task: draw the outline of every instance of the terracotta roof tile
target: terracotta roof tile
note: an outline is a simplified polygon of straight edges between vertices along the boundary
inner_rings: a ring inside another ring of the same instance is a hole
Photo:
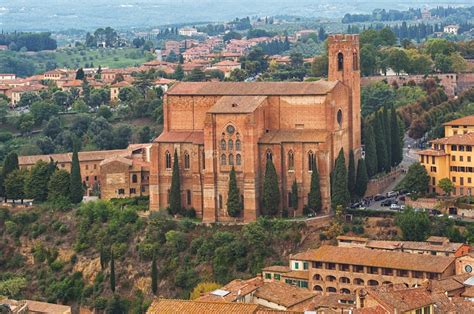
[[[283,273],[290,272],[290,268],[287,266],[273,265],[275,266],[271,266],[263,268],[262,271],[273,272],[278,272]]]
[[[274,303],[284,306],[286,308],[288,308],[313,298],[316,294],[308,290],[309,289],[300,288],[284,283],[277,281],[273,282],[268,282],[266,283],[256,291],[255,296],[268,301]]]
[[[432,140],[431,143],[438,144],[462,145],[474,145],[474,132],[469,132],[471,133],[463,134],[459,134],[448,137]]]
[[[376,267],[385,267],[404,270],[411,270],[437,273],[441,273],[455,261],[455,257],[450,257],[414,254],[392,251],[374,250],[363,248],[342,247],[330,246],[323,246],[315,250],[311,250],[291,256],[291,259],[297,260],[316,261],[360,265]]]
[[[433,156],[445,156],[448,154],[444,152],[445,151],[430,149],[425,149],[427,150],[423,150],[416,152],[418,155]]]
[[[471,116],[466,116],[461,118],[450,121],[444,124],[446,126],[465,126],[463,125],[470,126],[474,126],[474,115],[469,115]]]
[[[55,304],[43,302],[29,300],[25,300],[28,306],[29,312],[40,313],[56,314],[71,313],[71,307],[66,305]]]
[[[288,142],[295,142],[318,143],[323,143],[327,141],[328,132],[321,130],[298,130],[293,129],[291,130],[272,130],[266,133],[260,138],[259,143],[266,144],[276,144]]]
[[[163,132],[159,137],[154,140],[155,142],[170,143],[192,143],[200,145],[204,144],[204,133],[201,131],[171,131],[169,132]]]
[[[259,96],[266,95],[324,95],[330,92],[339,82],[318,81],[316,82],[178,82],[166,92],[170,95],[255,95]]]
[[[256,304],[236,303],[218,302],[183,300],[161,299],[155,299],[147,311],[147,314],[184,314],[182,313],[191,314],[222,314],[226,313],[231,314],[244,314],[248,313],[251,314],[256,313],[260,306]]]
[[[292,271],[282,274],[282,277],[289,278],[301,279],[305,280],[309,280],[309,272],[307,271]]]
[[[219,289],[229,292],[226,296],[221,296],[214,294],[210,292],[203,296],[198,298],[197,300],[202,301],[212,301],[231,302],[235,302],[238,297],[244,296],[255,291],[257,289],[263,285],[263,281],[261,277],[255,277],[247,280],[235,279]]]
[[[208,113],[249,113],[253,112],[266,100],[267,96],[223,96],[209,109]]]

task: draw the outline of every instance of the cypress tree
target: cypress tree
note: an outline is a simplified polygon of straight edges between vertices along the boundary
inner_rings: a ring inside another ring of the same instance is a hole
[[[75,204],[79,203],[83,200],[84,188],[83,190],[82,180],[78,155],[78,145],[77,140],[73,146],[73,151],[71,168],[70,183],[70,188],[71,202]]]
[[[154,254],[153,256],[151,268],[151,286],[153,294],[156,295],[158,291],[158,271],[157,269],[156,258]]]
[[[355,199],[356,194],[355,193],[356,174],[355,159],[353,150],[350,150],[349,155],[348,175],[348,188],[350,193],[351,199]]]
[[[263,207],[262,211],[264,215],[275,215],[278,213],[279,209],[280,193],[278,183],[278,179],[275,167],[271,159],[267,159],[266,166],[263,188]]]
[[[291,192],[291,205],[294,210],[296,210],[298,207],[298,188],[297,184],[296,179],[295,179],[292,185]]]
[[[378,172],[383,172],[386,170],[387,164],[387,154],[385,142],[385,136],[383,130],[382,121],[380,113],[377,113],[375,116],[374,125],[376,149],[378,165],[378,169],[377,167]]]
[[[19,169],[18,159],[18,155],[16,153],[12,152],[5,157],[5,158],[0,176],[0,196],[4,196],[5,197],[5,201],[7,201],[7,198],[5,186],[5,181],[7,178],[8,174],[9,174],[14,171]]]
[[[241,212],[240,192],[238,188],[237,183],[236,175],[234,167],[232,167],[229,178],[228,196],[227,201],[227,208],[228,214],[232,217],[239,217]]]
[[[112,292],[115,292],[116,285],[115,278],[115,270],[114,255],[112,250],[111,252],[110,269],[110,285]]]
[[[367,172],[366,164],[365,160],[361,158],[358,162],[357,171],[357,176],[355,186],[355,191],[356,195],[360,198],[363,198],[367,189],[368,180],[369,180]]]
[[[348,188],[348,178],[343,148],[341,148],[335,163],[335,167],[333,172],[332,193],[332,206],[334,210],[337,206],[341,206],[345,207],[350,201],[350,194]]]
[[[169,210],[170,214],[175,215],[181,212],[182,208],[181,199],[180,174],[178,160],[177,150],[175,150],[174,155],[171,186],[170,193],[170,206]]]
[[[397,114],[395,109],[394,109],[392,105],[391,112],[390,125],[391,129],[391,133],[392,157],[393,157],[392,162],[392,166],[396,166],[402,161],[403,157],[403,143],[399,136],[400,132],[400,131]]]
[[[393,160],[392,150],[391,137],[391,127],[389,115],[388,110],[386,106],[384,106],[383,109],[382,117],[384,130],[385,141],[384,142],[386,147],[387,155],[387,165],[386,170],[390,170]]]
[[[44,161],[40,160],[31,168],[30,175],[26,178],[25,186],[25,192],[27,196],[35,201],[40,202],[46,201],[48,194],[48,183],[50,179],[49,164]]]
[[[371,177],[375,175],[377,173],[378,169],[377,153],[376,149],[375,136],[373,130],[372,125],[368,124],[366,128],[364,141],[365,143],[365,155],[367,171],[368,176]]]
[[[320,181],[319,174],[316,162],[314,162],[313,166],[313,170],[311,176],[310,188],[310,192],[308,196],[308,207],[313,210],[317,212],[321,211],[322,205],[322,199],[320,187]]]
[[[107,261],[106,253],[104,248],[102,244],[100,247],[100,265],[102,270],[104,270],[106,267]]]

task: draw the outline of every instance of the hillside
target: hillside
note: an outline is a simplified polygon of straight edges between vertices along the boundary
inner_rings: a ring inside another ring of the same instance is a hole
[[[149,216],[140,210],[145,204],[132,205],[116,204],[101,202],[88,203],[67,212],[53,210],[46,205],[33,208],[0,209],[0,232],[2,239],[0,246],[0,294],[6,294],[14,298],[26,298],[78,305],[91,306],[97,309],[104,309],[114,300],[109,281],[111,252],[113,252],[116,278],[116,292],[130,308],[146,306],[146,300],[151,300],[151,262],[154,254],[157,260],[159,284],[158,294],[165,297],[186,298],[197,283],[207,281],[213,281],[223,284],[235,278],[243,278],[255,275],[265,266],[277,263],[286,265],[288,255],[297,251],[310,229],[302,223],[263,219],[245,226],[205,226],[190,220],[175,221],[160,213],[155,213]]]

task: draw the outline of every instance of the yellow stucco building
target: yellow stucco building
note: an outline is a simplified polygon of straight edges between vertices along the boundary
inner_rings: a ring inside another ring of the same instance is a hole
[[[474,144],[474,115],[470,115],[444,124],[446,137],[433,140],[430,143],[432,148],[417,152],[420,156],[420,162],[426,169],[430,177],[430,192],[434,192],[443,194],[443,191],[437,186],[439,181],[444,178],[448,178],[455,184],[455,190],[452,194],[455,196],[472,195],[474,191],[474,154],[473,150]]]

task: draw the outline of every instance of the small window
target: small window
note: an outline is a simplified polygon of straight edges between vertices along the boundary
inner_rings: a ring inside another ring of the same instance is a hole
[[[314,171],[316,168],[316,159],[314,154],[311,150],[308,154],[308,171]]]
[[[137,183],[138,179],[137,181],[137,176],[138,175],[134,174],[132,176],[132,183]]]
[[[118,194],[121,195],[125,194],[124,189],[118,189]]]
[[[295,270],[299,269],[299,262],[294,262],[294,269],[297,269]]]
[[[136,194],[136,189],[134,188],[130,188],[130,194]]]
[[[290,150],[288,153],[288,170],[294,170],[294,156],[293,151]]]
[[[236,165],[239,166],[240,166],[242,162],[241,157],[240,153],[239,155],[238,153],[236,156]]]
[[[272,279],[272,274],[270,273],[265,273],[265,279]]]
[[[221,157],[221,166],[225,166],[227,163],[227,159],[225,154],[222,154]]]
[[[220,193],[218,199],[219,205],[218,203],[219,209],[221,209],[223,208],[223,199],[221,194]]]
[[[205,151],[203,149],[202,154],[202,168],[203,170],[206,169],[205,155]]]
[[[230,154],[229,157],[229,165],[232,166],[234,165],[234,158],[233,154]]]
[[[241,142],[238,138],[235,142],[235,145],[236,151],[241,151]]]
[[[344,56],[342,52],[339,52],[337,56],[337,59],[338,71],[343,71],[344,63]]]
[[[171,169],[172,165],[171,159],[171,155],[169,151],[166,151],[165,155],[165,159],[166,169]]]
[[[343,116],[342,111],[340,108],[337,113],[337,122],[340,128],[341,126],[342,128],[342,124]]]
[[[89,168],[89,166],[87,165],[85,165],[85,169],[88,170]]]
[[[86,176],[86,182],[90,181],[89,180],[89,176]]]
[[[188,152],[185,152],[184,157],[184,167],[186,170],[190,169],[190,156]]]
[[[226,142],[223,138],[221,141],[221,150],[225,150],[224,151],[226,150]]]
[[[187,190],[187,205],[191,205],[192,203],[191,194],[191,190]]]
[[[269,149],[268,151],[267,149],[266,156],[267,161],[272,161],[272,153]]]
[[[229,151],[233,151],[234,148],[234,144],[232,139],[231,138],[228,142],[228,149]]]

